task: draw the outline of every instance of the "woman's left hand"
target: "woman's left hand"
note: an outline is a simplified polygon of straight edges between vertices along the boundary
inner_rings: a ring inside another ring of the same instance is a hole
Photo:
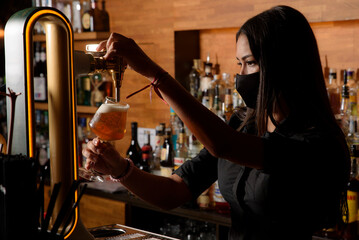
[[[96,138],[89,142],[88,141],[87,147],[81,153],[87,158],[85,166],[86,169],[91,169],[91,168],[100,173],[106,175],[116,176],[120,176],[123,172],[128,164],[126,160],[114,149],[114,147],[107,142],[101,142],[99,138]]]

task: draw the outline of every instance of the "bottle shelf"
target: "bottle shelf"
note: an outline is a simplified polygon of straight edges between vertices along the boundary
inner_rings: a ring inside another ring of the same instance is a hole
[[[77,41],[86,41],[93,40],[106,39],[110,36],[110,32],[83,32],[81,33],[74,33],[74,40]],[[44,42],[46,39],[45,35],[43,34],[37,34],[33,35],[33,41],[36,42],[36,41],[40,42]]]
[[[84,114],[95,114],[98,108],[97,107],[89,106],[77,105],[77,113]],[[39,102],[35,103],[35,109],[40,110],[48,110],[48,104],[46,103],[37,103]]]

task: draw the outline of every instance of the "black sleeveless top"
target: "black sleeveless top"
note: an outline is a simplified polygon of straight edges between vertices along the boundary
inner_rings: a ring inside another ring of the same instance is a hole
[[[223,196],[230,205],[232,224],[229,235],[229,239],[251,240],[282,239],[311,239],[313,232],[322,228],[332,226],[340,217],[340,211],[339,202],[346,178],[347,168],[347,149],[340,144],[338,136],[316,129],[309,129],[302,133],[291,133],[284,122],[272,133],[267,132],[262,137],[264,148],[264,161],[265,165],[263,169],[253,169],[222,159],[212,156],[205,148],[191,160],[186,162],[178,169],[174,173],[180,176],[188,186],[192,194],[193,198],[197,198],[202,192],[208,188],[218,179],[220,190]],[[228,124],[236,129],[241,122],[234,114]],[[251,134],[255,132],[253,126],[249,125],[243,128],[242,132]],[[240,154],[242,143],[238,142],[238,154]]]

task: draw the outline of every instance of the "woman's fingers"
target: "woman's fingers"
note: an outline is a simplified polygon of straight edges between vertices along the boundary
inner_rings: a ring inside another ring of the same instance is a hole
[[[98,46],[96,50],[97,51],[99,51],[106,50],[107,42],[107,40],[103,40],[105,41],[101,41]]]
[[[97,137],[87,143],[87,148],[93,152],[97,154],[101,154],[106,151],[106,149],[110,147],[110,144],[106,142],[103,142],[98,138]]]
[[[82,151],[83,156],[86,157],[86,163],[85,168],[87,169],[91,168],[90,165],[91,167],[90,163],[92,163],[93,164],[98,162],[100,158],[99,159],[99,155],[95,154],[94,152],[87,148]]]

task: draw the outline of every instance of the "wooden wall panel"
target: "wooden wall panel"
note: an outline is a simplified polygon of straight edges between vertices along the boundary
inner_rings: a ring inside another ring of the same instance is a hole
[[[236,55],[236,46],[235,35],[239,28],[225,28],[227,29],[204,30],[200,31],[200,55],[203,62],[206,58],[209,51],[211,60],[214,65],[216,60],[216,54],[220,65],[220,69],[222,73],[225,72],[230,73],[232,82],[233,80],[233,75],[238,72],[238,69]]]
[[[278,5],[289,5],[299,10],[307,17],[310,22],[317,22],[336,21],[353,19],[357,19],[359,15],[359,2],[355,0],[340,0],[332,1],[310,0],[300,0],[296,1],[284,0],[274,0],[270,1],[264,0],[254,0],[250,1],[230,0],[221,1],[211,0],[174,0],[174,29],[177,30],[204,29],[225,28],[241,26],[247,19],[271,7]]]
[[[359,20],[352,20],[350,21],[340,21],[336,22],[314,23],[310,24],[316,37],[323,67],[336,68],[338,72],[343,69],[351,68],[355,70],[358,76],[359,58]],[[212,63],[214,60],[217,53],[219,64],[220,62],[222,72],[228,72],[232,75],[238,72],[237,62],[235,58],[235,35],[239,28],[227,28],[225,29],[204,30],[200,31],[200,53],[201,59],[205,60],[209,51],[211,54]],[[338,76],[338,80],[340,80],[342,76]]]
[[[326,63],[325,57],[327,56],[327,61],[328,67],[335,68],[339,71],[340,69],[353,68],[357,72],[359,65],[359,20],[353,20],[351,21],[345,21],[322,23],[313,23],[312,27],[317,39],[323,67],[325,67]],[[342,79],[342,76],[339,76],[339,79]]]

